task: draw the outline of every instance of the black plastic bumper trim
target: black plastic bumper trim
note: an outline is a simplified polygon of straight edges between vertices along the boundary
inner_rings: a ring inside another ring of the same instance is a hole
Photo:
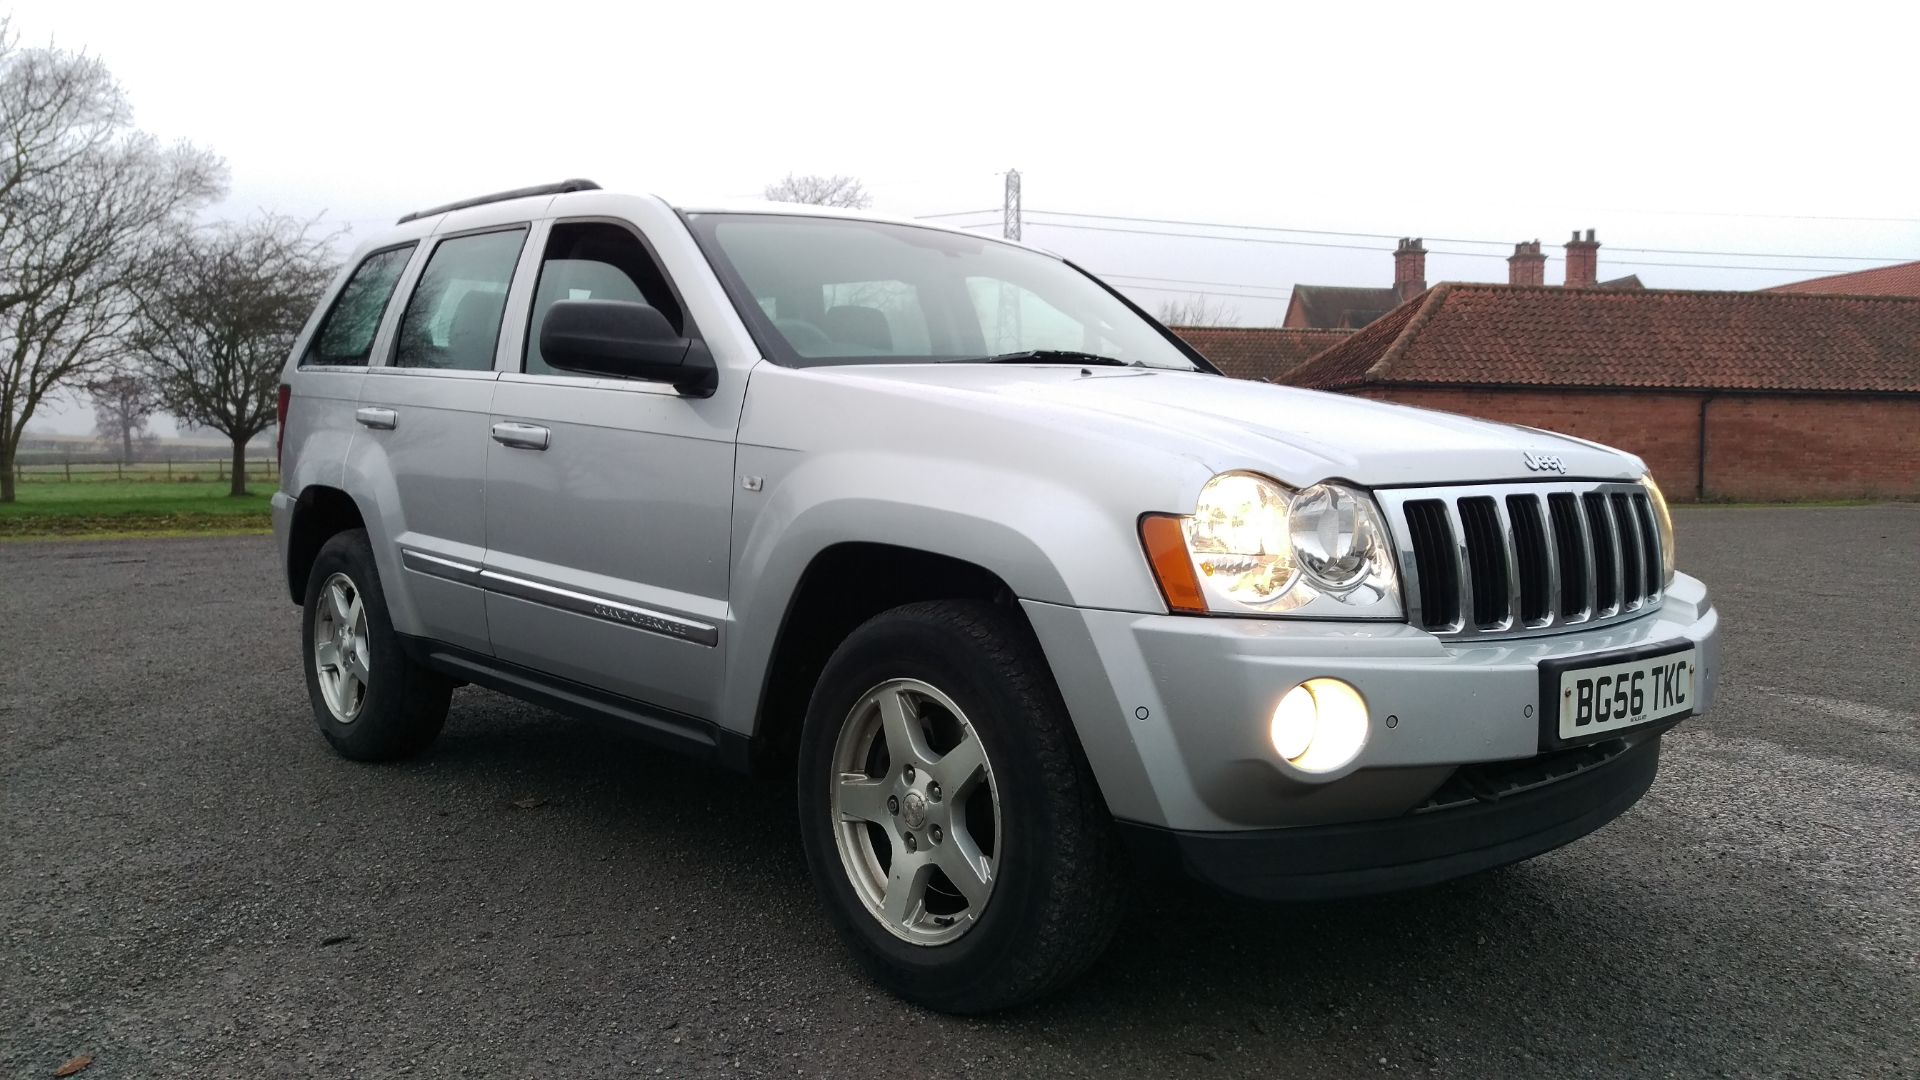
[[[1171,867],[1229,893],[1261,900],[1318,900],[1364,896],[1424,886],[1516,862],[1565,845],[1601,827],[1631,807],[1651,786],[1657,774],[1660,738],[1648,738],[1611,761],[1558,782],[1481,804],[1373,821],[1238,832],[1181,831],[1128,822],[1119,823],[1137,858],[1153,866]]]

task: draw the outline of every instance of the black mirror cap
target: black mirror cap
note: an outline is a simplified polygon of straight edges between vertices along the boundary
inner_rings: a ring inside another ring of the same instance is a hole
[[[717,383],[717,368],[703,342],[679,336],[660,310],[638,301],[590,300],[561,300],[551,306],[540,328],[539,344],[542,356],[553,368],[581,374],[669,383],[682,392],[693,396],[710,396]]]

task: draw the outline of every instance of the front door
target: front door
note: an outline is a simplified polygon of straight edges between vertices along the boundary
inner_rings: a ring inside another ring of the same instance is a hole
[[[573,375],[552,369],[539,350],[539,328],[551,304],[563,299],[614,299],[650,303],[687,337],[700,334],[639,229],[624,220],[556,220],[545,237],[518,370],[502,373],[493,401],[486,466],[486,607],[494,652],[501,659],[690,716],[714,718],[726,621],[734,447],[744,381],[723,371],[717,393],[707,398],[686,397],[665,384]],[[658,227],[680,228],[669,216]]]

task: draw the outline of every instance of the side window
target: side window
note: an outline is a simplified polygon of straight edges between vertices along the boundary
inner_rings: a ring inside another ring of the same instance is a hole
[[[560,222],[550,230],[536,286],[525,351],[524,371],[531,374],[565,375],[546,362],[539,350],[539,331],[554,303],[564,300],[604,299],[645,303],[659,310],[678,333],[685,333],[685,319],[665,277],[638,237],[625,227],[605,222]]]
[[[364,366],[368,364],[374,338],[393,295],[395,287],[416,246],[410,243],[371,254],[355,269],[321,323],[301,360],[301,365]]]
[[[525,238],[525,228],[448,238],[436,246],[402,315],[393,361],[394,366],[450,370],[491,370],[511,277]]]

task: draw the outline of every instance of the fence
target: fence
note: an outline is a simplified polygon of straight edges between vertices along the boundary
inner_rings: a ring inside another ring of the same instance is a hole
[[[138,481],[159,482],[228,481],[231,464],[229,455],[172,455],[124,462],[114,455],[81,453],[53,454],[22,452],[15,462],[16,482],[21,483],[48,482],[83,483],[87,482]],[[277,481],[277,464],[272,457],[246,459],[244,466],[248,480]]]

